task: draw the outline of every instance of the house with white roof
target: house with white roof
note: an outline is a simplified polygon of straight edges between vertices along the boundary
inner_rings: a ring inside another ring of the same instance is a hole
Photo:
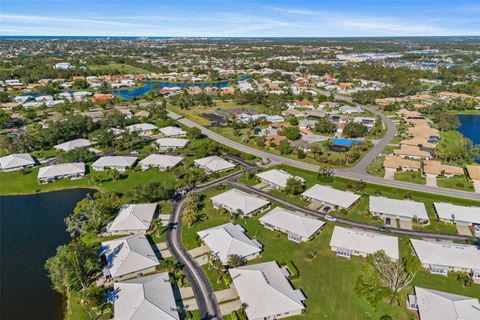
[[[156,203],[143,203],[141,204],[126,204],[121,207],[118,214],[114,220],[107,225],[106,230],[109,234],[133,234],[146,232],[150,227],[151,223],[156,211],[157,205]]]
[[[435,210],[439,219],[445,222],[455,223],[459,225],[470,226],[473,224],[480,224],[480,207],[466,206],[457,205],[449,203],[434,202],[434,206]]]
[[[203,158],[194,160],[194,165],[197,167],[204,169],[207,174],[224,172],[233,169],[236,165],[218,156],[210,156]]]
[[[242,303],[247,304],[245,311],[249,320],[278,319],[302,314],[305,308],[303,301],[307,300],[301,290],[295,290],[288,280],[288,271],[279,267],[275,261],[268,262],[228,269],[233,281],[233,285]]]
[[[61,151],[68,152],[74,149],[81,148],[85,148],[91,146],[92,144],[89,140],[85,139],[77,139],[62,143],[54,146],[54,148]]]
[[[325,186],[316,184],[304,192],[302,194],[303,198],[308,201],[316,204],[326,206],[343,208],[347,209],[352,207],[360,198],[360,195],[347,191],[343,191],[335,189],[329,186]]]
[[[236,255],[242,258],[249,260],[253,259],[259,256],[261,251],[263,250],[263,246],[256,240],[251,240],[245,233],[245,229],[238,225],[230,223],[218,226],[197,232],[199,237],[216,257],[225,265],[228,265],[229,256]]]
[[[187,132],[178,127],[174,126],[166,126],[168,127],[160,128],[159,130],[161,134],[165,137],[185,137],[187,133]]]
[[[114,283],[114,320],[141,320],[145,319],[168,320],[180,320],[177,309],[176,300],[174,295],[171,281],[168,273],[164,272],[129,280]]]
[[[177,149],[185,148],[189,141],[188,139],[176,138],[160,138],[155,141],[156,148],[157,147],[160,151],[164,152],[169,151],[173,151]]]
[[[108,278],[113,278],[114,281],[119,281],[143,275],[144,274],[155,272],[156,268],[159,264],[157,257],[151,246],[149,241],[143,233],[104,242],[101,245],[101,255],[106,259],[106,265],[103,270],[104,275]]]
[[[154,125],[149,123],[141,123],[137,124],[134,124],[126,127],[127,130],[131,132],[136,132],[140,135],[148,136],[152,135],[153,131],[158,129],[159,128]]]
[[[449,271],[462,272],[469,272],[475,282],[480,282],[480,249],[476,246],[451,243],[411,239],[411,242],[414,250],[421,263],[423,268],[427,269],[434,274],[447,275]]]
[[[350,259],[352,255],[365,257],[378,251],[384,251],[387,256],[394,260],[399,260],[399,253],[398,238],[396,237],[366,231],[335,226],[330,243],[331,250],[335,252],[337,256],[344,257]]]
[[[247,216],[262,210],[266,208],[270,205],[270,202],[234,188],[211,198],[212,203],[214,208],[218,209],[223,208],[227,210],[232,213],[236,213],[241,212],[241,214]]]
[[[309,217],[299,212],[294,212],[280,207],[276,207],[259,219],[260,223],[267,228],[273,230],[277,230],[285,233],[288,235],[288,239],[298,243],[308,241],[313,238],[316,233],[325,225],[325,222],[314,218]]]
[[[411,200],[402,200],[376,196],[369,196],[369,210],[374,216],[378,216],[384,219],[386,224],[389,225],[396,223],[397,220],[409,221],[416,220],[423,223],[429,223],[429,218],[424,203]]]
[[[147,170],[150,168],[158,168],[161,172],[175,167],[182,162],[184,158],[180,156],[176,156],[157,154],[151,154],[139,162],[143,171]]]
[[[293,178],[304,183],[305,181],[302,177],[294,176],[283,170],[275,169],[271,169],[273,170],[266,171],[255,175],[263,182],[268,185],[270,189],[279,189],[281,190],[285,188],[289,179]]]
[[[78,179],[84,176],[86,171],[85,168],[85,164],[81,162],[76,163],[66,163],[53,165],[40,168],[37,177],[40,183],[46,183],[54,181],[60,179],[65,178],[74,179]]]
[[[121,172],[125,172],[127,169],[132,168],[137,160],[137,157],[121,156],[104,156],[95,161],[92,165],[92,168],[97,171],[103,171],[107,169],[115,169]]]
[[[5,172],[19,170],[27,168],[33,167],[37,164],[35,160],[27,153],[20,154],[11,154],[6,156],[0,157],[0,172]]]
[[[418,311],[419,320],[475,320],[480,319],[480,304],[478,299],[460,295],[429,289],[419,287],[415,287],[415,294],[408,297],[408,309]]]

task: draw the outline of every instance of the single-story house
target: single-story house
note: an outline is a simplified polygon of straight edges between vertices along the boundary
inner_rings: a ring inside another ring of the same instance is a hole
[[[429,152],[421,150],[419,147],[415,146],[405,145],[401,145],[400,149],[395,149],[393,152],[394,154],[403,158],[407,158],[417,160],[422,159],[429,160],[433,158],[433,156]]]
[[[411,239],[412,246],[421,263],[423,268],[428,269],[431,273],[436,274],[447,275],[449,271],[462,272],[469,272],[475,282],[480,282],[480,250],[477,246],[452,243],[438,242],[422,240]]]
[[[263,183],[268,184],[270,189],[284,189],[287,185],[288,180],[292,178],[304,183],[305,181],[304,179],[298,176],[294,176],[283,170],[275,169],[271,170],[256,174],[256,175]]]
[[[247,216],[262,210],[266,208],[270,205],[269,201],[259,198],[237,189],[232,189],[211,198],[213,206],[215,209],[223,208],[227,210],[232,213],[240,213],[245,216]]]
[[[128,234],[143,233],[147,231],[150,227],[151,223],[156,211],[157,205],[156,203],[144,203],[142,204],[126,204],[121,207],[115,219],[106,226],[106,231],[111,234]]]
[[[325,225],[325,222],[305,215],[299,212],[294,212],[280,207],[276,207],[259,219],[260,223],[267,228],[280,231],[285,233],[288,235],[288,239],[298,243],[308,241]]]
[[[215,173],[224,172],[233,169],[236,165],[218,156],[211,156],[203,158],[194,160],[194,164],[195,166],[203,169],[208,173]]]
[[[301,290],[295,290],[287,279],[289,275],[287,270],[280,268],[275,261],[261,263],[229,269],[229,272],[233,281],[233,286],[238,294],[242,303],[247,304],[245,311],[249,320],[278,319],[301,314],[305,308],[303,301],[307,300]]]
[[[382,217],[387,225],[390,225],[398,219],[408,221],[416,220],[423,223],[429,223],[429,218],[424,203],[411,200],[405,200],[393,199],[377,196],[369,196],[369,211],[375,216]]]
[[[136,132],[140,135],[143,135],[148,136],[152,134],[154,130],[156,130],[159,128],[154,125],[149,123],[141,123],[137,124],[134,124],[127,127],[126,128],[128,131],[132,132]]]
[[[164,155],[158,154],[151,154],[139,162],[142,170],[146,170],[150,168],[157,168],[163,171],[176,167],[179,163],[183,161],[184,158],[179,156]]]
[[[351,192],[347,191],[343,191],[335,189],[329,186],[325,186],[316,184],[301,194],[306,201],[312,202],[326,206],[343,208],[347,209],[352,207],[360,198],[361,196]]]
[[[101,256],[105,258],[106,262],[106,265],[103,270],[104,276],[107,278],[111,278],[115,281],[119,281],[140,276],[147,273],[155,273],[156,267],[160,264],[145,234],[137,234],[126,237],[103,242],[101,245]]]
[[[92,168],[97,171],[103,171],[109,168],[118,170],[120,172],[125,172],[127,169],[132,168],[137,160],[137,157],[123,156],[104,156],[95,161],[92,165]]]
[[[159,129],[160,133],[165,137],[185,137],[187,133],[187,132],[178,127],[172,126],[169,126]]]
[[[433,160],[428,160],[424,162],[424,173],[427,175],[440,176],[442,175],[448,178],[450,178],[457,175],[462,175],[464,174],[464,170],[460,167],[442,164],[441,162]]]
[[[307,136],[305,136],[301,138],[303,139],[298,140],[290,141],[290,146],[295,149],[304,151],[306,153],[311,151],[312,149],[313,143],[308,141],[304,140],[305,137],[309,137]]]
[[[119,320],[135,320],[146,319],[169,320],[178,320],[180,319],[169,273],[165,272],[114,283],[114,319]]]
[[[198,236],[213,253],[224,265],[228,265],[229,255],[235,255],[250,260],[258,257],[263,249],[263,247],[256,239],[252,240],[245,234],[245,230],[239,225],[231,223],[218,226],[197,232]]]
[[[398,238],[377,233],[335,226],[330,243],[330,247],[332,251],[336,252],[336,255],[350,259],[352,255],[365,257],[378,251],[384,251],[387,256],[393,260],[399,260],[399,253]]]
[[[420,171],[421,169],[421,163],[417,161],[402,158],[397,156],[389,155],[387,157],[386,155],[384,162],[383,161],[383,166],[385,169],[389,169],[405,171]]]
[[[20,154],[11,154],[0,158],[0,172],[5,172],[23,169],[33,167],[37,164],[35,160],[27,153]]]
[[[166,151],[179,149],[183,148],[187,145],[189,141],[188,139],[176,138],[160,138],[155,141],[155,145],[159,148],[159,150],[164,152]]]
[[[62,143],[54,146],[55,149],[66,152],[79,148],[83,148],[90,147],[92,144],[89,140],[85,139],[77,139]]]
[[[40,168],[38,173],[37,178],[41,183],[46,183],[60,179],[64,178],[77,179],[83,177],[85,174],[85,164],[81,162],[76,163],[66,163],[53,165]]]
[[[470,226],[473,224],[480,224],[480,207],[466,206],[456,205],[448,203],[435,202],[434,205],[435,210],[439,219],[445,222],[449,222],[461,225]]]
[[[418,311],[419,319],[424,320],[473,320],[480,319],[480,304],[478,299],[460,295],[418,287],[415,287],[415,295],[408,295],[408,302],[407,307],[411,310]]]
[[[467,164],[466,169],[471,180],[480,182],[480,165],[468,165]]]
[[[376,122],[376,118],[370,117],[354,117],[353,122],[355,123],[359,123],[367,127],[368,128],[372,128],[375,126]]]

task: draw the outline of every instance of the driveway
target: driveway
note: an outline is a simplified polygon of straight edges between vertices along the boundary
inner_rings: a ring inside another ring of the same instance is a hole
[[[239,299],[237,300],[222,304],[220,304],[220,309],[222,314],[224,315],[228,315],[232,313],[232,312],[240,309],[242,304],[240,300]]]
[[[396,171],[395,169],[387,168],[385,168],[385,172],[384,179],[390,180],[394,180],[394,178]]]
[[[233,300],[239,297],[235,289],[233,288],[229,288],[224,290],[218,291],[216,291],[215,294],[216,297],[218,302],[221,303],[227,301]]]
[[[480,181],[473,181],[473,182],[475,193],[480,193]]]
[[[426,185],[428,186],[437,187],[437,176],[429,174],[426,174]]]
[[[399,226],[401,229],[412,230],[413,230],[413,228],[412,221],[410,220],[405,220],[399,219]]]
[[[469,226],[464,225],[460,224],[456,224],[457,232],[461,235],[472,236],[472,232]]]
[[[209,250],[207,246],[206,245],[202,245],[202,246],[189,250],[189,252],[192,257],[197,257],[206,254]]]

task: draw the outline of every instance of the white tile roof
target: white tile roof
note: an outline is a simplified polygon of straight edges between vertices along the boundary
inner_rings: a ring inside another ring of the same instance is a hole
[[[262,246],[257,242],[252,240],[245,235],[245,231],[240,225],[236,225],[232,223],[229,223],[219,226],[197,232],[197,233],[200,238],[220,260],[223,264],[227,264],[229,255],[237,255],[243,257],[254,255],[262,251]]]
[[[169,126],[159,129],[159,130],[163,135],[167,137],[170,136],[182,136],[186,135],[187,132],[183,130],[180,128],[173,126]]]
[[[351,192],[338,190],[331,187],[316,184],[304,192],[303,191],[302,196],[314,199],[315,200],[324,202],[332,204],[344,208],[348,208],[354,204],[361,196]]]
[[[435,202],[434,205],[436,211],[439,218],[442,219],[463,222],[471,223],[480,224],[480,207],[473,207],[463,206],[446,203]]]
[[[169,320],[178,320],[179,316],[171,282],[169,280],[169,274],[167,272],[151,275],[121,282],[114,283],[114,290],[116,297],[114,304],[114,320],[142,320],[146,319]]]
[[[335,226],[330,242],[330,246],[368,254],[372,254],[378,251],[383,250],[388,257],[399,260],[398,238],[396,237],[375,233]]]
[[[231,209],[235,212],[242,210],[243,214],[247,215],[269,204],[269,201],[256,197],[237,189],[232,189],[211,198],[213,202],[219,203]]]
[[[208,157],[203,158],[195,160],[194,159],[194,163],[200,167],[205,169],[211,172],[215,172],[220,171],[231,169],[235,167],[235,164],[232,163],[218,156],[210,156]]]
[[[415,218],[427,220],[429,219],[424,203],[411,200],[404,200],[392,199],[383,197],[369,196],[369,211],[372,212],[403,217],[412,218],[417,217]]]
[[[0,157],[0,170],[7,170],[16,168],[20,167],[29,166],[35,165],[35,162],[33,158],[27,153],[22,153],[24,154],[12,154],[2,157]]]
[[[58,164],[44,167],[40,167],[37,178],[40,179],[54,178],[60,176],[66,175],[83,174],[85,173],[85,164],[81,162],[77,163],[70,163]]]
[[[422,264],[446,266],[452,267],[473,269],[478,270],[480,269],[480,250],[478,247],[471,245],[466,245],[450,243],[429,241],[412,239],[410,240],[419,259]]]
[[[157,205],[156,203],[144,203],[142,204],[131,204],[123,205],[115,219],[108,225],[107,230],[108,232],[121,231],[147,231],[149,228],[156,209]]]
[[[241,302],[247,304],[246,312],[249,319],[261,319],[270,317],[279,314],[301,310],[305,308],[303,304],[305,298],[301,292],[293,288],[276,262],[273,261],[229,269],[235,288],[239,295]]]
[[[325,222],[312,218],[306,216],[298,212],[294,212],[280,207],[277,207],[272,210],[259,219],[263,223],[271,225],[275,227],[303,237],[308,239],[320,229],[325,223]]]
[[[158,154],[151,154],[139,162],[141,165],[150,166],[158,166],[166,168],[170,168],[174,167],[180,163],[184,158],[179,156],[164,155]]]
[[[421,320],[476,320],[480,319],[480,304],[478,299],[429,289],[415,287],[416,298],[420,317]]]
[[[137,158],[138,157],[120,156],[104,156],[95,161],[92,165],[94,167],[132,167],[135,162],[136,162]]]
[[[136,132],[149,131],[154,130],[159,128],[154,125],[149,123],[141,123],[137,124],[134,124],[126,127],[126,129],[130,131],[131,132]]]
[[[68,141],[64,143],[59,144],[53,147],[56,148],[54,149],[61,150],[67,152],[77,148],[90,147],[92,144],[89,140],[85,139],[76,139],[74,140]]]
[[[159,265],[158,260],[148,240],[144,234],[141,234],[117,239],[105,242],[102,242],[102,250],[106,257],[107,263],[107,267],[114,278],[130,274]]]
[[[263,180],[267,181],[273,184],[282,188],[286,188],[287,182],[290,178],[293,178],[294,176],[283,170],[273,169],[271,170],[256,174],[256,176]],[[300,177],[295,177],[295,178],[303,182],[305,180]]]
[[[165,147],[163,148],[175,147],[182,148],[186,146],[189,141],[188,139],[174,138],[160,138],[156,140],[155,143],[158,147]]]

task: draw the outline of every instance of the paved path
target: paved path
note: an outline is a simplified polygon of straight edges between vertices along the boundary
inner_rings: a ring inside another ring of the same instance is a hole
[[[374,184],[416,191],[472,200],[480,201],[480,194],[466,191],[421,185],[401,181],[391,180],[384,180],[383,178],[373,176],[354,168],[345,169],[334,169],[335,176],[359,181],[360,180]],[[283,164],[310,171],[317,172],[320,166],[280,156],[247,146],[229,139],[173,112],[169,111],[168,115],[182,124],[188,127],[196,127],[200,129],[203,134],[220,143],[240,151],[251,154],[263,159],[268,159],[276,163]],[[366,155],[373,158],[373,150]],[[382,142],[375,146],[383,145],[383,139]],[[378,148],[383,150],[383,146]]]

